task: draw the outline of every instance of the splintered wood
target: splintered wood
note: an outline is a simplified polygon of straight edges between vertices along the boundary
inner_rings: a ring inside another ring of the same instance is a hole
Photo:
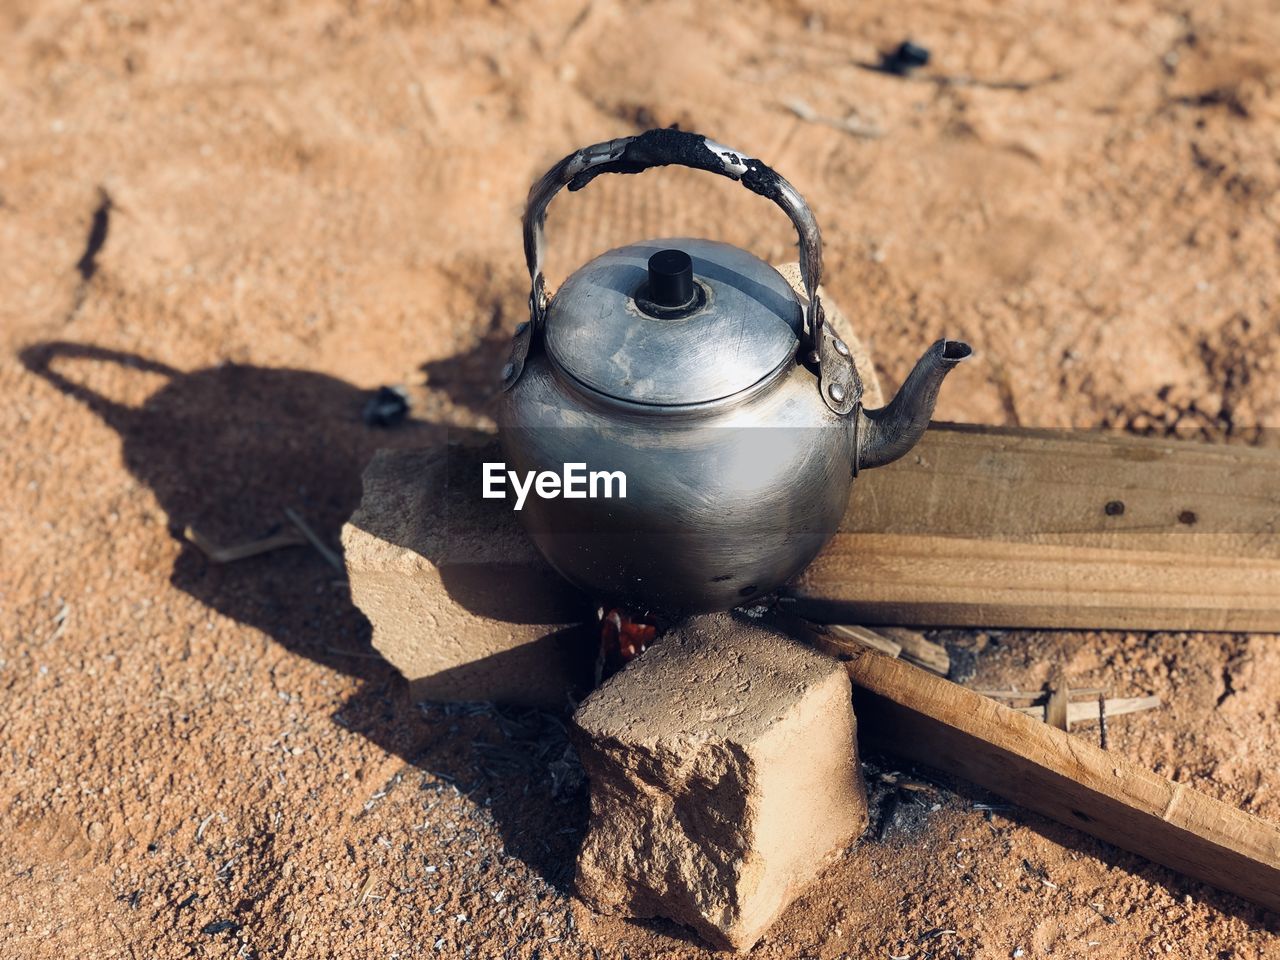
[[[1069,431],[1042,431],[939,424],[901,461],[860,475],[840,531],[793,587],[794,613],[825,622],[943,626],[1233,631],[1280,631],[1280,451]]]
[[[900,657],[941,676],[946,676],[950,669],[950,657],[945,647],[926,638],[918,632],[901,628],[881,627],[874,629],[856,625],[834,624],[819,624],[784,616],[784,623],[788,629],[820,650],[841,659],[853,652],[871,648],[892,657]]]
[[[860,735],[870,746],[961,777],[1015,803],[1148,859],[1280,912],[1280,828],[1179,783],[1171,782],[1119,756],[897,659],[863,651],[845,663],[853,683]]]
[[[1064,731],[1069,730],[1069,692],[1063,671],[1060,666],[1054,668],[1049,694],[1044,710],[1044,721],[1051,726]]]
[[[1072,702],[1067,705],[1067,722],[1069,726],[1090,722],[1095,722],[1107,718],[1161,708],[1162,703],[1158,696],[1107,698],[1101,702],[1097,699],[1089,701]],[[1019,712],[1043,721],[1046,716],[1045,705],[1012,708]]]

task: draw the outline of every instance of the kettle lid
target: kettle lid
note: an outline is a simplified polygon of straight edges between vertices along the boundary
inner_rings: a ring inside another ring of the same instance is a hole
[[[562,284],[546,310],[545,349],[557,366],[592,390],[620,400],[655,406],[697,404],[722,399],[755,385],[795,356],[803,330],[803,310],[792,287],[774,268],[748,252],[728,244],[701,239],[677,238],[635,243],[606,252],[580,268]]]

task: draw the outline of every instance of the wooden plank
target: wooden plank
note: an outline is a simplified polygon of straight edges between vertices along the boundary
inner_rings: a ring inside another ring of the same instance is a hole
[[[839,534],[796,582],[787,605],[798,615],[823,622],[939,626],[1280,632],[1280,560],[1008,542],[887,534]]]
[[[909,455],[890,465],[860,474],[840,532],[912,534],[1033,543],[1280,558],[1280,450],[1141,437],[1085,430],[1044,430],[935,423]]]
[[[971,427],[936,424],[914,451],[898,463],[860,475],[840,531],[789,592],[804,601],[794,612],[822,621],[912,625],[1233,631],[1280,631],[1280,451],[1127,437],[1080,431],[1059,432]]]
[[[1186,786],[1166,780],[1128,760],[904,662],[865,651],[846,663],[854,686],[859,733],[873,749],[893,753],[973,782],[1008,800],[1146,858],[1280,912],[1280,828]]]

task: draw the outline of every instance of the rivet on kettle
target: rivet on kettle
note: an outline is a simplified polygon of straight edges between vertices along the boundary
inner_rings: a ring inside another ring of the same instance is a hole
[[[849,356],[849,349],[846,343],[838,338],[834,340],[834,348],[839,354],[846,357]]]
[[[515,371],[515,367],[513,363],[509,362],[502,368],[501,374],[503,381],[511,378]]]
[[[828,391],[832,399],[833,400],[838,403],[844,400],[845,394],[845,389],[840,383],[832,383],[829,387]]]

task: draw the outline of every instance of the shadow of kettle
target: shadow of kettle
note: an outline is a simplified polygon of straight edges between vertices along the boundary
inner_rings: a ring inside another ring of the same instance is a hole
[[[490,812],[508,850],[562,890],[570,887],[576,846],[586,815],[584,790],[561,795],[551,765],[562,765],[563,726],[558,719],[535,710],[484,711],[411,703],[405,683],[371,648],[369,623],[351,601],[345,578],[311,549],[285,549],[224,565],[213,562],[181,535],[191,525],[216,544],[261,537],[272,522],[284,522],[284,508],[293,507],[326,543],[337,545],[339,529],[359,503],[363,468],[379,448],[423,449],[462,439],[474,446],[484,435],[410,418],[393,431],[369,428],[361,413],[372,392],[323,373],[231,363],[185,372],[134,353],[57,340],[28,346],[19,356],[26,369],[90,409],[119,435],[124,465],[136,480],[151,490],[167,517],[169,534],[183,544],[170,573],[171,584],[215,611],[263,632],[291,652],[363,681],[358,691],[333,715],[334,722],[417,766],[446,776]],[[163,382],[138,405],[129,405],[91,387],[72,374],[84,363],[119,367]],[[495,738],[518,743],[519,769],[491,778],[475,751]],[[460,604],[486,604],[485,592],[466,582],[455,585]],[[552,817],[576,825],[546,840],[545,823]],[[480,371],[480,360],[463,355],[464,370]]]

